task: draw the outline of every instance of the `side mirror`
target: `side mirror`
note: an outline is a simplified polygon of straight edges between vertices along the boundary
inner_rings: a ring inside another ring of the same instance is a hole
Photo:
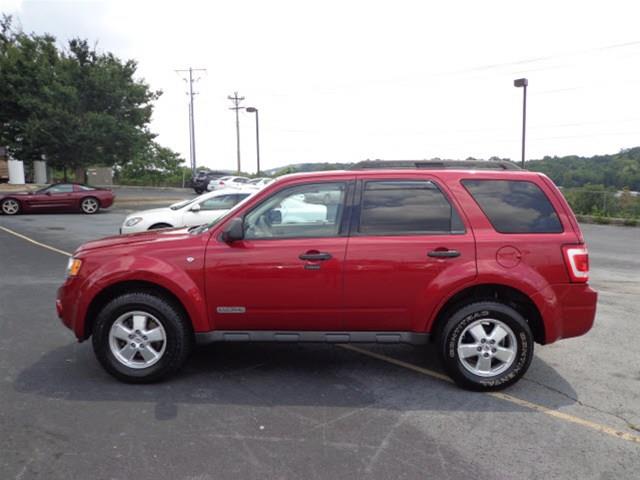
[[[201,208],[200,204],[193,204],[195,205],[191,206],[190,211],[194,212],[198,212],[202,209]]]
[[[244,223],[241,217],[234,218],[228,223],[223,232],[221,238],[224,242],[229,243],[236,241],[242,240],[244,237]]]
[[[274,225],[281,224],[282,222],[282,214],[280,210],[278,209],[272,209],[274,210],[270,210],[267,214],[267,223],[270,225]]]
[[[46,195],[49,196],[51,195],[51,191],[49,191],[45,192]]]

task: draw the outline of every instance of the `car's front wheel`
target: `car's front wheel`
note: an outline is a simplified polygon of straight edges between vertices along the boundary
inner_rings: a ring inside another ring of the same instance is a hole
[[[94,214],[98,212],[100,208],[99,202],[96,198],[92,197],[87,197],[82,200],[80,206],[83,213],[88,214]]]
[[[508,305],[491,301],[482,301],[465,306],[453,313],[446,322],[439,340],[439,346],[445,370],[459,386],[473,390],[498,390],[513,384],[525,374],[532,360],[534,344],[531,329],[520,313]]]
[[[0,204],[0,208],[4,214],[9,215],[17,215],[20,211],[20,204],[17,200],[10,198],[3,200]]]
[[[158,381],[177,371],[185,362],[192,348],[193,342],[193,334],[188,320],[178,307],[168,300],[153,293],[141,292],[132,292],[115,298],[105,305],[97,316],[92,338],[94,351],[102,366],[112,375],[120,380],[131,383],[148,383]]]

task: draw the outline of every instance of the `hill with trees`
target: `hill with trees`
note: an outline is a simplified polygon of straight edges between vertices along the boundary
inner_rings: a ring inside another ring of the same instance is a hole
[[[640,146],[621,150],[618,154],[598,155],[590,157],[569,156],[561,157],[545,157],[541,160],[528,161],[525,167],[530,170],[542,172],[549,176],[556,184],[567,188],[580,187],[587,185],[599,185],[620,190],[627,188],[631,190],[640,191]]]

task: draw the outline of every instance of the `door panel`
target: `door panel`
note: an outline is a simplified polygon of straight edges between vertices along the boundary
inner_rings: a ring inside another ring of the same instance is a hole
[[[344,231],[348,219],[344,208],[348,182],[318,182],[286,187],[272,194],[250,210],[243,218],[244,239],[227,244],[214,237],[209,241],[206,257],[206,285],[208,306],[212,316],[214,328],[232,330],[341,330],[343,326],[343,270],[347,239]]]
[[[476,273],[475,248],[472,236],[468,233],[463,235],[356,237],[350,239],[345,265],[345,298],[346,304],[345,329],[350,330],[361,330],[420,331],[432,310],[440,301],[443,295],[473,279]],[[428,252],[447,251],[456,251],[461,255],[454,257],[430,257]]]
[[[231,330],[245,329],[260,330],[342,330],[342,286],[343,264],[347,241],[344,237],[333,238],[265,240],[245,240],[228,244],[212,239],[207,250],[207,300],[215,328]],[[332,258],[325,260],[302,260],[298,256],[309,252],[328,253]]]
[[[435,181],[428,176],[418,179],[413,175],[409,178],[367,180],[359,183],[356,199],[355,213],[345,263],[345,327],[349,330],[423,331],[429,316],[445,295],[473,279],[476,274],[475,242],[470,229],[466,228],[456,208]]]

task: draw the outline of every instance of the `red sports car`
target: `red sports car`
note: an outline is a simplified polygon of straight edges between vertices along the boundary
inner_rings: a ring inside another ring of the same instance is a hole
[[[115,196],[111,190],[72,183],[57,183],[32,192],[10,192],[0,195],[0,210],[3,214],[10,215],[21,213],[80,211],[86,214],[95,214],[102,208],[109,208],[113,203]]]

